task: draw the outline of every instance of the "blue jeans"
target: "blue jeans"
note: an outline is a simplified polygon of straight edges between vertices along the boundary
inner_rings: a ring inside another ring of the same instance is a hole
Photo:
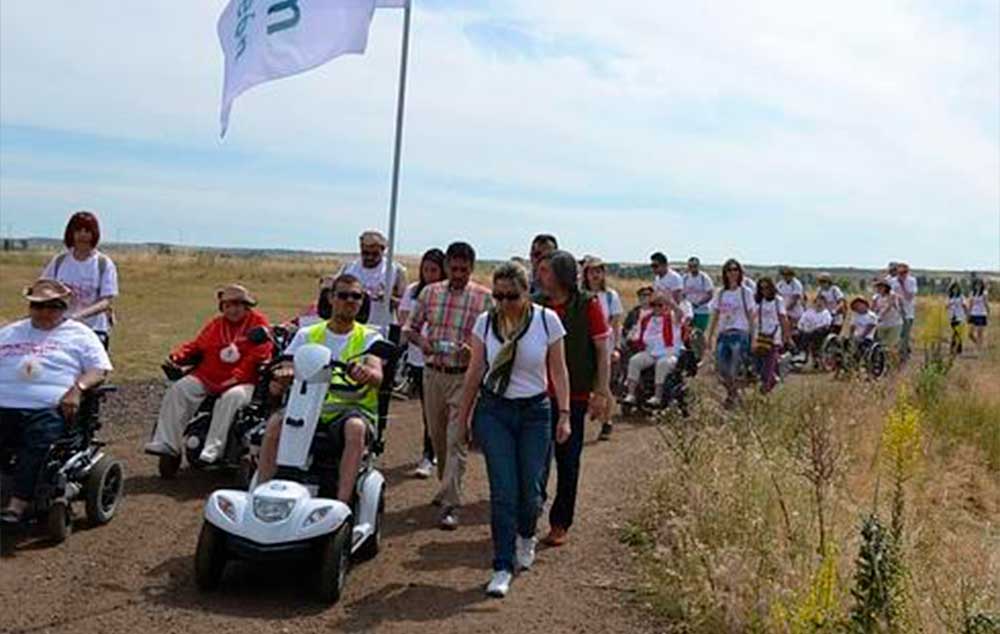
[[[0,408],[0,448],[19,447],[13,478],[12,495],[28,501],[33,500],[38,476],[51,444],[63,436],[65,429],[65,423],[59,409],[40,409],[32,410]]]
[[[493,570],[514,571],[516,535],[527,539],[534,536],[544,497],[544,479],[550,448],[550,407],[548,398],[543,395],[532,399],[505,399],[484,392],[479,399],[472,428],[485,456],[490,489],[491,531],[494,547]]]
[[[724,380],[731,381],[737,379],[748,357],[750,349],[750,338],[747,332],[735,330],[728,330],[718,335],[716,350],[716,362],[717,370]]]
[[[584,424],[590,401],[571,400],[570,410],[571,437],[561,444],[554,442],[556,426],[558,422],[558,408],[556,402],[552,402],[551,432],[553,440],[551,445],[554,453],[557,471],[556,494],[550,509],[549,518],[550,526],[569,529],[573,523],[580,471],[581,457],[584,444]],[[545,482],[549,480],[550,461],[546,461]]]

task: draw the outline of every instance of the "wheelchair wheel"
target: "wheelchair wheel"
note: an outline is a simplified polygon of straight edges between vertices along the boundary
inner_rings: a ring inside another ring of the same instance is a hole
[[[359,561],[367,561],[372,559],[379,553],[381,546],[381,535],[383,522],[385,503],[385,492],[383,487],[380,491],[378,501],[378,505],[372,535],[361,546],[358,550],[356,556]]]
[[[823,368],[828,371],[836,371],[842,367],[844,363],[844,352],[842,342],[834,335],[829,335],[822,344],[820,350],[820,357]]]
[[[206,592],[215,590],[220,582],[227,562],[226,557],[225,532],[206,521],[203,525],[199,537],[195,557],[195,579],[198,589]]]
[[[158,467],[159,475],[164,479],[173,479],[179,470],[181,465],[181,456],[169,456],[161,455],[159,458]]]
[[[871,347],[866,356],[865,363],[867,372],[870,378],[875,379],[879,379],[886,373],[887,367],[887,361],[886,354],[881,345],[876,344]]]
[[[85,508],[88,521],[94,526],[106,524],[113,518],[120,502],[123,490],[124,480],[124,471],[121,463],[108,456],[103,456],[91,469],[87,476],[85,483]]]
[[[351,523],[345,521],[325,542],[320,551],[320,565],[318,573],[317,590],[320,599],[329,604],[335,604],[340,598],[346,583],[346,579],[350,558],[350,539]]]
[[[69,504],[63,499],[52,502],[48,511],[47,520],[47,535],[53,543],[61,543],[65,541],[72,531],[72,519],[69,508]]]

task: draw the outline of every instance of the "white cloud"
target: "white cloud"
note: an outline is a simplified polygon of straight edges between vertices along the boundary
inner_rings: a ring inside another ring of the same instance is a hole
[[[712,259],[735,253],[749,260],[876,264],[902,254],[918,265],[1000,268],[1000,150],[997,126],[1000,73],[996,41],[998,6],[983,0],[976,20],[944,16],[909,2],[610,3],[596,0],[516,0],[479,9],[472,3],[455,10],[416,11],[405,149],[402,228],[405,248],[464,235],[503,255],[537,230],[553,230],[582,249],[621,259],[640,259],[653,247],[699,252]],[[207,150],[214,147],[222,64],[213,26],[224,2],[62,3],[58,13],[31,0],[4,0],[0,7],[0,123],[70,129]],[[388,176],[399,41],[399,13],[381,11],[376,19],[367,56],[339,59],[315,72],[256,88],[236,101],[230,137],[219,155],[242,151],[291,163],[304,161],[359,166]],[[492,19],[507,21],[545,45],[526,55],[493,52],[467,37],[468,25]],[[321,189],[294,197],[305,215],[318,215],[330,207]],[[351,202],[367,209],[384,210],[387,192],[357,190]],[[213,174],[183,174],[192,192],[214,179]],[[199,204],[225,212],[233,206],[223,198],[204,197]],[[265,213],[269,204],[250,197],[244,203]],[[573,201],[602,201],[575,212]],[[474,211],[490,214],[488,229]]]

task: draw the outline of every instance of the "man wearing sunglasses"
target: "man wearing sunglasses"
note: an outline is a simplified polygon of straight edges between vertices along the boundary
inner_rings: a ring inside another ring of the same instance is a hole
[[[384,326],[397,323],[396,311],[407,286],[405,267],[397,262],[393,262],[391,292],[387,292],[385,283],[387,262],[383,256],[389,242],[381,232],[374,230],[369,230],[362,233],[359,238],[360,246],[360,259],[347,264],[341,269],[340,274],[350,274],[359,280],[365,293],[369,296],[371,303],[368,323],[379,326]]]
[[[343,453],[340,461],[337,496],[339,500],[350,506],[356,478],[368,440],[374,436],[374,427],[378,413],[378,391],[382,381],[382,360],[374,356],[360,356],[382,337],[376,329],[355,322],[365,296],[360,280],[350,274],[342,274],[334,281],[331,295],[332,317],[328,320],[299,330],[285,353],[292,356],[304,344],[320,344],[330,349],[333,357],[350,363],[349,382],[367,386],[360,394],[347,398],[333,388],[327,393],[318,425],[330,425],[339,438]],[[261,447],[258,471],[258,482],[263,483],[271,479],[276,471],[277,452],[284,411],[274,414],[268,423]],[[293,375],[293,369],[287,365],[276,371],[272,392],[279,393],[287,389]],[[336,373],[331,379],[331,386],[340,385],[346,381]]]

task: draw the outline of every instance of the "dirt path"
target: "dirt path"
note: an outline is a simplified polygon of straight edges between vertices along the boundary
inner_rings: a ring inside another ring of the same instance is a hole
[[[141,631],[204,632],[454,632],[642,632],[650,629],[630,603],[627,550],[617,542],[617,528],[630,509],[628,502],[637,489],[636,481],[652,464],[659,445],[655,429],[621,424],[612,443],[589,442],[585,450],[577,524],[567,547],[541,551],[534,569],[516,579],[510,596],[502,602],[485,598],[482,588],[488,577],[491,554],[488,519],[488,491],[481,454],[471,454],[461,529],[449,534],[435,529],[435,510],[429,504],[437,482],[407,479],[406,474],[416,456],[420,432],[417,404],[397,402],[382,468],[389,481],[384,548],[376,559],[352,569],[344,598],[332,609],[312,601],[300,569],[239,565],[228,568],[222,592],[200,595],[193,585],[192,561],[205,497],[214,489],[231,485],[229,475],[185,471],[173,482],[159,480],[153,461],[139,450],[162,392],[156,385],[128,385],[107,404],[105,412],[112,423],[110,452],[127,462],[127,497],[118,517],[108,526],[90,530],[81,525],[65,544],[55,547],[36,542],[23,544],[12,556],[0,560],[0,632],[137,632]]]

